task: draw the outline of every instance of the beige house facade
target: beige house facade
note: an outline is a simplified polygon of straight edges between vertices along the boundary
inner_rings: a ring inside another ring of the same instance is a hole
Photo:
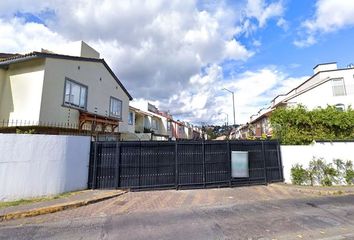
[[[81,50],[77,53],[83,56],[72,56],[47,52],[33,52],[29,54],[7,58],[0,60],[0,121],[7,121],[9,127],[19,125],[39,126],[45,123],[64,128],[69,127],[84,130],[91,130],[105,132],[123,132],[128,130],[128,123],[129,101],[133,99],[120,81],[103,59],[99,59],[99,53],[81,41]]]

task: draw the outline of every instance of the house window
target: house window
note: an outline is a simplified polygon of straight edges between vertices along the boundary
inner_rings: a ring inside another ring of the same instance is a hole
[[[150,128],[149,118],[150,117],[146,116],[144,118],[144,128]]]
[[[116,98],[112,97],[110,97],[110,116],[121,119],[122,115],[122,101]]]
[[[133,125],[133,119],[134,115],[133,112],[129,112],[128,119],[128,123],[129,125]]]
[[[335,107],[337,110],[342,112],[345,111],[345,105],[343,104],[336,104]]]
[[[184,130],[184,127],[183,126],[179,126],[179,134],[183,134]]]
[[[170,131],[171,129],[171,123],[168,119],[167,121],[167,131]]]
[[[65,84],[64,104],[64,105],[78,107],[76,108],[86,109],[87,103],[87,86],[85,86],[67,78],[66,77]]]
[[[158,130],[158,123],[156,119],[152,119],[152,128],[156,130]]]
[[[339,79],[334,79],[332,80],[332,84],[333,96],[344,96],[346,95],[346,91],[345,87],[344,80],[343,78]]]

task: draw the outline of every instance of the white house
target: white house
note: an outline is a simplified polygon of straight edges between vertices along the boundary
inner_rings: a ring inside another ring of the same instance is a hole
[[[269,123],[269,117],[274,109],[280,106],[290,107],[301,104],[311,110],[318,107],[325,108],[329,105],[334,106],[340,110],[345,110],[350,106],[354,107],[354,67],[351,65],[346,68],[337,68],[337,63],[333,62],[329,63],[319,64],[313,68],[314,74],[301,84],[285,94],[281,94],[275,97],[268,108],[261,109],[258,113],[251,116],[249,125],[253,129],[250,129],[256,137],[260,137],[263,135],[270,135],[272,130]]]

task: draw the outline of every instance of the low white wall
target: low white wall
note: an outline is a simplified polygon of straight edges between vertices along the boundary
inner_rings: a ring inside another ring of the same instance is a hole
[[[35,135],[19,134],[0,134],[0,201],[42,196],[62,193],[64,192],[78,190],[87,188],[90,142],[90,138],[82,136]]]
[[[319,158],[324,158],[327,163],[333,162],[333,159],[350,160],[354,161],[354,142],[324,142],[322,143],[317,143],[309,145],[282,145],[281,148],[282,163],[283,163],[284,178],[286,183],[291,183],[291,167],[297,163],[301,164],[305,168],[307,168],[309,163],[314,157]]]

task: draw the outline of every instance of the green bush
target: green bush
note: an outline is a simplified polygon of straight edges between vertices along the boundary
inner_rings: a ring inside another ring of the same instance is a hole
[[[302,165],[298,164],[293,165],[291,169],[291,173],[292,183],[297,185],[310,184],[311,186],[320,184],[324,186],[331,186],[334,184],[354,184],[354,176],[353,163],[349,160],[345,162],[339,159],[334,159],[332,163],[327,164],[323,158],[317,158],[313,157],[309,164],[309,168],[304,169]]]
[[[349,161],[346,161],[345,165],[345,169],[344,178],[347,184],[350,185],[354,183],[354,172],[353,165],[352,161],[348,160]]]
[[[309,144],[315,140],[326,140],[330,141],[335,140],[343,140],[354,139],[354,110],[349,108],[345,111],[338,111],[334,106],[329,106],[325,109],[319,108],[310,111],[301,105],[296,106],[298,107],[290,108],[278,108],[272,112],[270,119],[271,125],[273,129],[273,138],[279,139],[282,144],[290,145],[294,144],[295,145]]]
[[[308,172],[304,169],[302,165],[298,164],[294,164],[291,169],[291,173],[292,183],[298,185],[303,185],[307,183],[308,179]]]
[[[26,130],[16,129],[16,134],[34,134],[35,133],[35,129],[30,129]]]
[[[345,179],[347,184],[349,185],[354,184],[354,170],[347,170],[346,172]]]

